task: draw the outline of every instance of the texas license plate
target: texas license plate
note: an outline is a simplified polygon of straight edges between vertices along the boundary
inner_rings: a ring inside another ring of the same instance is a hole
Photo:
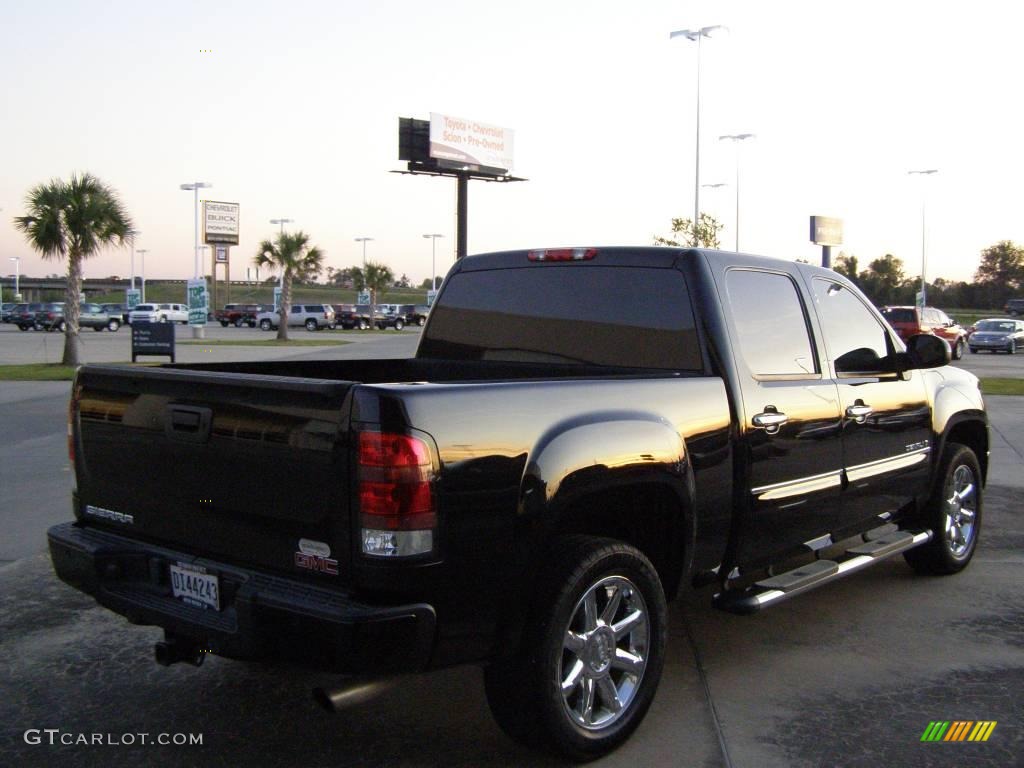
[[[197,607],[220,610],[219,579],[215,574],[209,574],[195,566],[189,566],[170,564],[170,571],[171,583],[173,596],[180,599],[184,602]]]

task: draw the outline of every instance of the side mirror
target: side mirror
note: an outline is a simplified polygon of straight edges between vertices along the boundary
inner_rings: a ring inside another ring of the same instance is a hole
[[[899,357],[899,367],[904,370],[923,369],[940,367],[948,364],[951,359],[951,352],[949,344],[939,337],[929,334],[918,334],[911,337],[907,342],[907,352]]]

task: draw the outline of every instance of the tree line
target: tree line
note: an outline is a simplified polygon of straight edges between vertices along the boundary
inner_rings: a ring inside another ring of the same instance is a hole
[[[927,304],[947,309],[969,308],[986,309],[1002,309],[1008,299],[1024,295],[1024,248],[1007,239],[983,249],[973,282],[948,280],[939,276],[926,284]],[[854,282],[877,306],[892,305],[914,305],[921,278],[906,275],[903,260],[889,253],[870,262],[862,271],[856,255],[840,252],[833,265],[834,270]],[[714,217],[702,212],[696,228],[691,218],[672,218],[670,237],[655,236],[654,244],[679,247],[691,246],[717,249],[721,247],[719,235],[723,225]]]

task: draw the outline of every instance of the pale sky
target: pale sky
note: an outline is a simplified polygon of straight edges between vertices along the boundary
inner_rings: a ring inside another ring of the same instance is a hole
[[[214,184],[202,196],[241,205],[241,245],[232,250],[232,278],[242,279],[260,240],[276,234],[270,218],[289,217],[327,253],[326,264],[339,268],[361,263],[360,236],[373,237],[366,253],[419,284],[430,272],[430,242],[420,235],[438,232],[437,271],[450,267],[455,247],[455,181],[396,174],[398,117],[428,118],[432,111],[514,129],[516,184],[469,183],[469,251],[592,245],[650,245],[654,235],[667,234],[671,216],[693,216],[697,45],[668,35],[672,30],[722,24],[730,31],[702,43],[701,182],[730,185],[702,191],[702,208],[724,221],[723,248],[735,245],[735,149],[718,135],[755,132],[741,148],[740,249],[779,258],[819,260],[821,249],[808,242],[808,217],[815,213],[845,220],[845,250],[866,263],[889,252],[903,259],[909,275],[920,275],[922,195],[927,184],[928,278],[971,279],[982,249],[1003,239],[1024,243],[1021,74],[1019,36],[1024,10],[1013,2],[829,2],[691,2],[575,0],[377,2],[75,2],[3,0],[0,6],[0,149],[0,272],[14,272],[9,256],[20,256],[22,275],[64,274],[64,265],[40,260],[13,226],[30,186],[88,170],[117,190],[139,229],[148,278],[191,278],[193,259],[193,197],[178,186],[198,179]],[[129,276],[129,251],[113,248],[86,262],[85,277]],[[907,170],[938,168],[924,183]]]

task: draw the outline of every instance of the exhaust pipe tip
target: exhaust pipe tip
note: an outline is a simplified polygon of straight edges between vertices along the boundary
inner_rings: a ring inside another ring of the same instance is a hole
[[[370,680],[356,679],[340,686],[328,688],[318,687],[313,689],[312,694],[314,701],[323,709],[333,714],[346,708],[362,704],[371,700],[393,687],[398,681],[393,678],[383,678]]]

